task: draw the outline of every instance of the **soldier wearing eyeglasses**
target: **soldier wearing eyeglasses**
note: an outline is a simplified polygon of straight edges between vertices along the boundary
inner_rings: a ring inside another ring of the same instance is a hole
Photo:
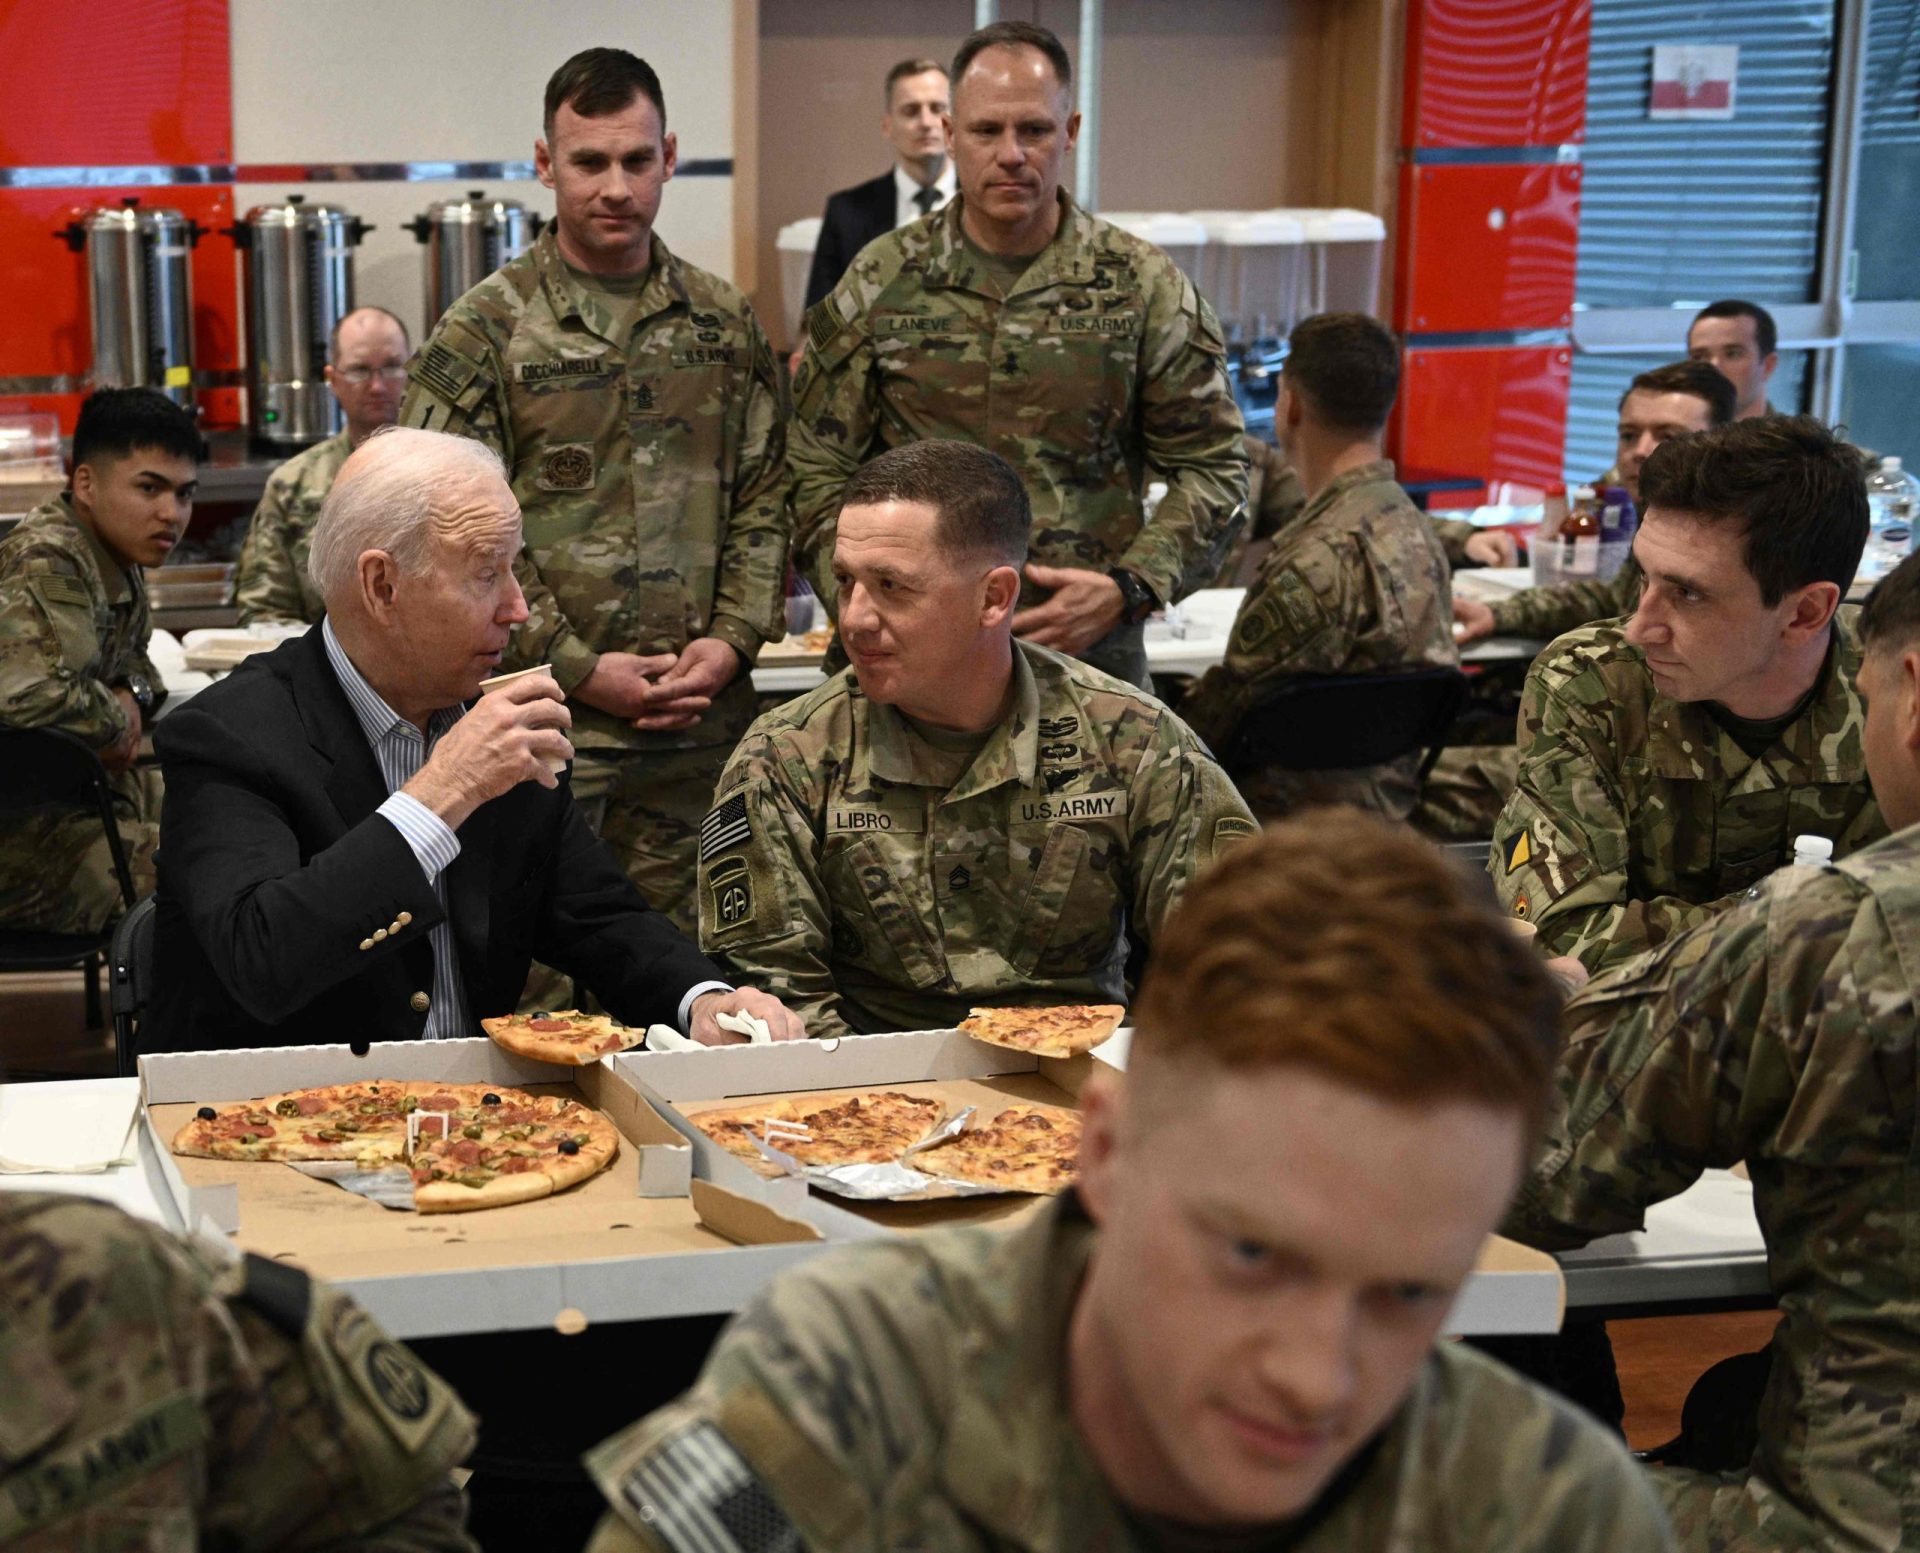
[[[237,568],[236,600],[242,624],[313,624],[320,619],[324,605],[306,567],[312,529],[326,496],[350,452],[375,431],[396,422],[408,379],[409,338],[399,319],[381,308],[363,307],[345,315],[333,329],[324,377],[347,418],[345,429],[286,461],[269,479],[243,545]]]

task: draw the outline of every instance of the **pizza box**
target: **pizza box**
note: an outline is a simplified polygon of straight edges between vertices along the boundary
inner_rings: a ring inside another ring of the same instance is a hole
[[[1124,1068],[1128,1029],[1091,1054],[1068,1059],[1040,1057],[980,1043],[955,1029],[671,1052],[629,1052],[608,1059],[691,1143],[695,1175],[743,1196],[755,1196],[787,1215],[811,1223],[832,1240],[847,1241],[958,1224],[1011,1223],[1040,1210],[1046,1199],[1019,1193],[918,1202],[856,1202],[821,1193],[796,1178],[767,1178],[703,1135],[688,1118],[700,1111],[774,1095],[821,1094],[880,1086],[991,1108],[1022,1100],[1076,1108],[1080,1090],[1100,1062]],[[1493,1235],[1449,1316],[1445,1331],[1456,1336],[1558,1332],[1564,1312],[1564,1278],[1552,1256]]]
[[[494,1331],[731,1312],[753,1296],[776,1272],[828,1247],[821,1230],[760,1199],[690,1178],[688,1146],[627,1081],[604,1063],[568,1069],[515,1057],[484,1039],[374,1045],[364,1058],[342,1045],[147,1055],[139,1058],[144,1155],[156,1161],[168,1209],[183,1224],[224,1229],[240,1249],[291,1262],[348,1290],[397,1337],[416,1338]],[[622,1152],[608,1171],[556,1196],[484,1211],[425,1215],[394,1211],[282,1165],[173,1157],[166,1144],[199,1105],[244,1100],[279,1091],[371,1077],[570,1088],[612,1120],[623,1136]]]

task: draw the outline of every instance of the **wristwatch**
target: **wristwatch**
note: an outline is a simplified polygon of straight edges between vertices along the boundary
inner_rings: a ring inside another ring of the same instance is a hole
[[[135,671],[128,676],[126,684],[138,707],[143,722],[150,720],[155,698],[154,686],[143,672]]]
[[[1161,607],[1161,603],[1150,587],[1135,573],[1124,568],[1114,567],[1106,575],[1119,587],[1122,603],[1122,621],[1128,625],[1139,624]]]

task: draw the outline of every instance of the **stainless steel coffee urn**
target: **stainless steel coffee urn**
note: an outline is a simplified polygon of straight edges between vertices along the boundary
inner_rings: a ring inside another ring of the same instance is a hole
[[[425,247],[426,315],[429,333],[454,300],[530,246],[544,222],[519,202],[502,198],[489,199],[484,190],[470,190],[466,197],[434,202],[407,227]]]
[[[324,381],[329,336],[336,323],[354,307],[354,251],[370,227],[336,205],[307,203],[302,195],[290,195],[284,203],[254,207],[230,233],[245,254],[250,432],[258,442],[303,448],[341,429],[344,417]]]
[[[140,208],[138,197],[126,197],[117,208],[99,209],[57,234],[86,256],[93,349],[91,383],[101,387],[153,387],[187,409],[194,407],[191,253],[202,229],[178,210]]]

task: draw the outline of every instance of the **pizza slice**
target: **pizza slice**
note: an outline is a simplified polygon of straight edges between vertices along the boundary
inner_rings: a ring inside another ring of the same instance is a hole
[[[1010,1107],[983,1124],[971,1126],[954,1137],[915,1153],[909,1161],[914,1168],[954,1180],[1013,1191],[1052,1195],[1068,1187],[1076,1177],[1081,1128],[1080,1113],[1060,1107],[1023,1104]]]
[[[990,1044],[1043,1056],[1071,1057],[1093,1049],[1108,1039],[1119,1026],[1127,1011],[1120,1005],[1066,1005],[1022,1008],[973,1008],[957,1028],[974,1038]]]
[[[894,1161],[938,1126],[948,1113],[944,1101],[889,1091],[867,1091],[834,1100],[795,1101],[782,1099],[743,1107],[697,1113],[689,1119],[719,1146],[759,1167],[769,1168],[754,1141],[761,1137],[802,1164],[823,1166]]]
[[[589,1065],[604,1055],[636,1048],[643,1042],[646,1032],[619,1024],[609,1016],[570,1009],[481,1019],[482,1028],[495,1043],[514,1054],[559,1065]]]

